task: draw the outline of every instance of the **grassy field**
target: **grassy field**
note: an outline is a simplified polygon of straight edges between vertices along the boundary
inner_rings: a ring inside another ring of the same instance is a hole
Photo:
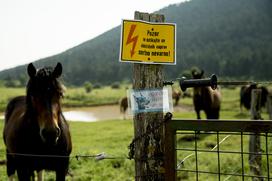
[[[74,176],[68,176],[67,180],[86,181],[92,180],[95,181],[119,181],[134,180],[134,161],[126,159],[128,152],[128,147],[133,137],[133,125],[132,120],[109,120],[105,121],[88,123],[80,122],[70,122],[70,127],[72,135],[73,145],[73,150],[70,165],[70,173]],[[64,104],[76,106],[89,104],[89,102],[83,103],[78,98],[77,102],[72,102],[73,98],[82,95],[91,98],[96,94],[97,104],[117,101],[121,96],[125,95],[125,88],[114,90],[107,88],[103,88],[103,91],[91,92],[89,95],[82,89],[73,88],[75,89],[68,90],[66,95],[70,99],[64,100]],[[251,119],[247,110],[240,114],[239,103],[239,89],[222,89],[223,101],[221,115],[221,119]],[[221,159],[221,166],[224,171],[230,171],[238,174],[241,171],[240,164],[241,161],[239,156],[227,156]],[[196,118],[192,108],[192,102],[191,98],[185,98],[180,101],[179,106],[190,108],[174,113],[174,118]],[[216,171],[217,166],[217,161],[214,164],[215,154],[205,154],[199,155],[200,170]],[[221,146],[221,148],[232,150],[237,150],[240,143],[239,139],[234,136],[230,136]],[[199,146],[205,148],[209,145],[214,145],[216,142],[216,137],[208,135],[202,135],[199,141]],[[110,157],[117,159],[108,159],[97,161],[93,158],[82,158],[76,159],[76,155],[95,155],[100,153],[104,153]],[[191,147],[194,143],[194,141],[189,142],[182,139],[183,136],[177,136],[178,147]],[[192,174],[181,172],[177,174],[179,179],[188,181],[195,180],[195,176]],[[0,98],[7,101],[11,96],[22,93],[25,90],[14,90],[3,90],[6,92],[5,97]],[[5,159],[5,154],[4,145],[2,139],[2,134],[0,134],[0,160]],[[0,180],[7,180],[5,172],[6,167],[0,164]],[[184,165],[187,168],[194,168],[194,157],[187,159]],[[218,178],[201,174],[199,180],[218,180]],[[178,152],[178,160],[181,160],[192,153],[190,152]],[[54,176],[52,172],[45,173],[45,180],[54,180]],[[245,137],[244,149],[248,149],[248,139]],[[234,177],[229,178],[225,177],[223,179],[232,180],[242,180]],[[0,130],[3,130],[3,121],[0,119]],[[266,120],[269,116],[264,112],[263,116]],[[245,164],[245,171],[248,171],[248,164]],[[220,138],[221,141],[226,135],[222,135]],[[248,159],[246,155],[244,159],[246,163]],[[104,98],[108,100],[99,100]],[[204,119],[204,114],[201,115]]]
[[[8,88],[1,86],[0,87],[0,112],[3,112],[5,110],[6,106],[7,103],[10,98],[20,95],[24,95],[25,93],[25,88]]]
[[[127,95],[126,90],[128,86],[129,85],[123,85],[119,87],[121,88],[116,89],[112,89],[110,86],[106,86],[98,89],[93,89],[90,93],[86,93],[85,89],[81,87],[82,88],[76,87],[78,88],[67,88],[64,98],[62,102],[64,107],[83,107],[100,105],[111,104],[117,104],[120,98]],[[0,112],[4,111],[7,103],[11,98],[20,95],[25,95],[25,88],[7,88],[2,86],[2,88],[0,85]]]
[[[100,181],[121,180],[119,181],[133,180],[134,171],[133,162],[134,161],[126,159],[128,151],[127,147],[132,139],[133,133],[133,128],[132,121],[114,120],[106,121],[90,123],[76,122],[70,122],[70,127],[72,135],[73,147],[72,156],[70,166],[70,171],[73,177],[69,176],[67,180],[86,181],[93,180]],[[97,161],[93,158],[82,158],[76,159],[75,155],[95,155],[103,152],[110,157],[120,157],[120,159],[108,159]],[[5,159],[5,153],[2,135],[0,133],[0,160]],[[2,164],[0,167],[0,180],[7,180],[5,169],[7,168]],[[52,172],[45,173],[45,180],[54,180],[54,176]],[[0,130],[3,130],[3,121],[0,119]]]

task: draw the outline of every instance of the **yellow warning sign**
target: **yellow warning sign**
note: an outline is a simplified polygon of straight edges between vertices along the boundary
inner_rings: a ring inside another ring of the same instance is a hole
[[[123,20],[122,23],[121,35],[120,50],[120,61],[123,62],[145,63],[152,64],[176,64],[176,28],[175,24],[169,23],[158,23],[148,22],[136,20]]]

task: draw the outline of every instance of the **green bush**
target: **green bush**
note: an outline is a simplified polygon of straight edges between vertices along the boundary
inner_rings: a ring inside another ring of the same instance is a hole
[[[120,83],[116,82],[114,82],[113,84],[112,82],[111,88],[114,89],[119,89],[120,87]]]
[[[90,82],[86,82],[85,81],[84,86],[86,93],[90,93],[92,91],[93,87],[91,83]]]

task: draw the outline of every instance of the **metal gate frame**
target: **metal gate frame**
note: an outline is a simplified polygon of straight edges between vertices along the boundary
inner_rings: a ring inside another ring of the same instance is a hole
[[[196,180],[198,180],[198,174],[203,172],[200,170],[198,170],[197,155],[198,152],[205,152],[205,150],[197,150],[197,141],[195,138],[195,149],[189,151],[195,151],[196,163],[195,170],[183,170],[177,169],[177,150],[183,150],[178,148],[177,147],[176,138],[180,131],[194,131],[195,136],[201,132],[205,132],[209,133],[214,132],[217,136],[217,145],[219,145],[218,135],[223,133],[224,134],[230,134],[241,135],[242,140],[244,135],[255,135],[264,136],[266,144],[264,152],[260,153],[252,153],[243,151],[243,141],[241,140],[241,151],[234,153],[240,154],[242,162],[242,169],[244,162],[243,155],[250,154],[265,156],[267,160],[267,176],[260,176],[245,174],[242,170],[242,174],[238,175],[241,176],[242,180],[248,177],[253,177],[257,178],[261,180],[265,179],[268,180],[272,178],[269,174],[269,158],[272,154],[268,150],[268,137],[272,137],[268,133],[272,133],[272,120],[197,120],[189,119],[185,120],[175,119],[166,122],[165,128],[166,128],[165,136],[166,141],[165,148],[166,153],[165,156],[166,164],[165,168],[166,176],[167,180],[172,181],[177,180],[177,172],[181,171],[194,172],[196,175]],[[220,181],[220,175],[225,175],[236,176],[238,174],[230,173],[220,173],[220,159],[218,159],[218,172],[215,173],[211,172],[207,172],[210,174],[217,174]],[[219,147],[213,152],[217,152],[219,158],[220,154],[226,152],[220,151]]]

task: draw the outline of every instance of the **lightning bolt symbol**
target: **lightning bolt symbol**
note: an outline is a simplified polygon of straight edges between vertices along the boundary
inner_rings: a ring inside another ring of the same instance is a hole
[[[135,53],[135,48],[138,38],[138,36],[134,36],[133,38],[133,34],[136,28],[136,25],[134,24],[132,25],[131,26],[130,31],[128,37],[127,42],[126,40],[126,45],[131,44],[129,43],[133,43],[132,48],[130,52],[131,54],[131,58]]]

